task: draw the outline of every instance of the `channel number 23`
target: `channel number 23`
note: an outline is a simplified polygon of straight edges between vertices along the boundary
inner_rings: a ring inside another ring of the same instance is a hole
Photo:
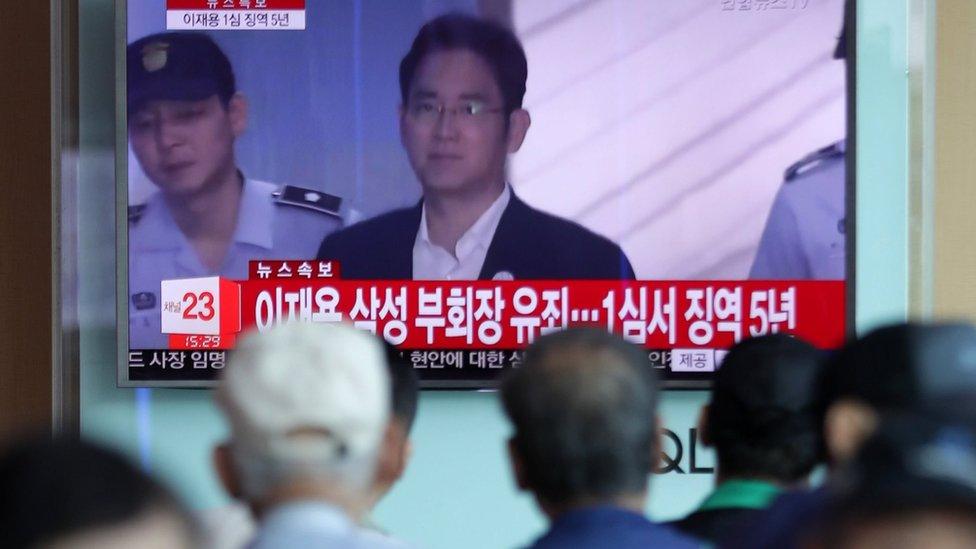
[[[183,295],[182,302],[183,309],[182,318],[188,320],[197,320],[208,321],[214,318],[215,314],[214,301],[214,296],[209,290],[197,293],[191,292],[187,292]]]

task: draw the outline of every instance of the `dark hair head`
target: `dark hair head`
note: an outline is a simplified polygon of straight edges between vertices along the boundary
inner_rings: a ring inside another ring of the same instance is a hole
[[[409,51],[401,61],[399,71],[399,81],[402,101],[405,106],[409,98],[409,91],[416,72],[425,57],[431,53],[449,50],[468,50],[480,56],[490,67],[504,99],[506,115],[521,107],[526,88],[527,62],[524,51],[518,39],[510,30],[490,21],[458,13],[451,13],[436,18],[426,23],[419,31]]]
[[[400,351],[390,344],[384,341],[386,347],[387,359],[391,383],[391,405],[393,415],[402,422],[408,433],[411,429],[416,416],[419,396],[419,385],[418,378],[411,363],[403,358]]]
[[[976,330],[971,325],[960,323],[940,323],[936,324],[904,323],[879,328],[851,342],[835,354],[825,367],[820,405],[824,411],[837,401],[846,398],[855,399],[879,411],[918,408],[936,404],[951,394],[967,391],[976,392]]]
[[[654,374],[645,355],[640,349],[618,337],[597,329],[571,329],[542,337],[527,350],[523,366],[510,374],[503,383],[501,393],[504,409],[514,426],[513,444],[522,462],[526,481],[539,498],[549,503],[569,503],[579,499],[606,499],[621,495],[639,493],[646,489],[655,457],[657,388]]]
[[[808,343],[787,335],[775,334],[745,340],[733,346],[716,374],[707,421],[708,434],[715,447],[720,470],[724,476],[766,478],[788,483],[805,478],[817,463],[819,456],[820,421],[816,408],[816,391],[821,368],[820,353]]]
[[[155,511],[168,511],[186,520],[187,531],[190,535],[190,523],[176,499],[163,487],[115,452],[78,439],[39,439],[13,445],[0,458],[0,528],[6,547],[29,547],[90,530],[115,526],[137,519]]]

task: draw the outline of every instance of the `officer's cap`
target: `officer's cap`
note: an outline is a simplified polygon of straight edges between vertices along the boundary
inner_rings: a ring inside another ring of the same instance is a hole
[[[230,62],[215,42],[207,34],[190,32],[167,32],[150,35],[131,43],[127,48],[127,109],[130,114],[144,106],[146,102],[156,100],[180,100],[187,101],[202,100],[217,94],[225,102],[235,93],[235,80]]]

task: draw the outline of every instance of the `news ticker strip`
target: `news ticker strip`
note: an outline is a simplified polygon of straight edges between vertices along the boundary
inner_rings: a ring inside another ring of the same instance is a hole
[[[409,364],[424,381],[495,381],[506,371],[520,367],[524,358],[524,349],[495,349],[489,350],[451,349],[438,350],[402,349],[400,355],[405,364]],[[134,349],[129,351],[127,359],[129,379],[135,381],[212,381],[218,378],[227,361],[227,350],[210,350]],[[707,379],[717,368],[727,351],[720,349],[651,349],[647,351],[649,366],[655,369],[662,380],[670,381]]]
[[[227,349],[233,346],[235,333],[254,326],[261,332],[283,322],[347,322],[380,335],[401,349],[470,349],[523,348],[540,335],[572,326],[598,326],[650,349],[722,349],[745,337],[776,332],[792,333],[822,348],[838,347],[844,339],[844,282],[840,281],[464,281],[345,281],[332,278],[289,279],[271,278],[237,282],[213,277],[164,281],[161,290],[162,331],[169,335],[172,349]]]

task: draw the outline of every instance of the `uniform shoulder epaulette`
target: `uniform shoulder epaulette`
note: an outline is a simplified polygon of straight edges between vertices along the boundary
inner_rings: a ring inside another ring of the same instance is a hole
[[[321,191],[289,185],[283,185],[272,194],[275,203],[279,205],[286,205],[304,208],[333,216],[340,217],[341,198]]]
[[[139,222],[145,211],[147,206],[143,203],[144,204],[129,205],[127,209],[128,222],[133,224]]]
[[[838,142],[818,150],[808,155],[799,161],[790,166],[784,173],[784,180],[787,182],[791,181],[803,174],[808,172],[826,160],[840,156],[843,156],[845,152],[843,146]]]

